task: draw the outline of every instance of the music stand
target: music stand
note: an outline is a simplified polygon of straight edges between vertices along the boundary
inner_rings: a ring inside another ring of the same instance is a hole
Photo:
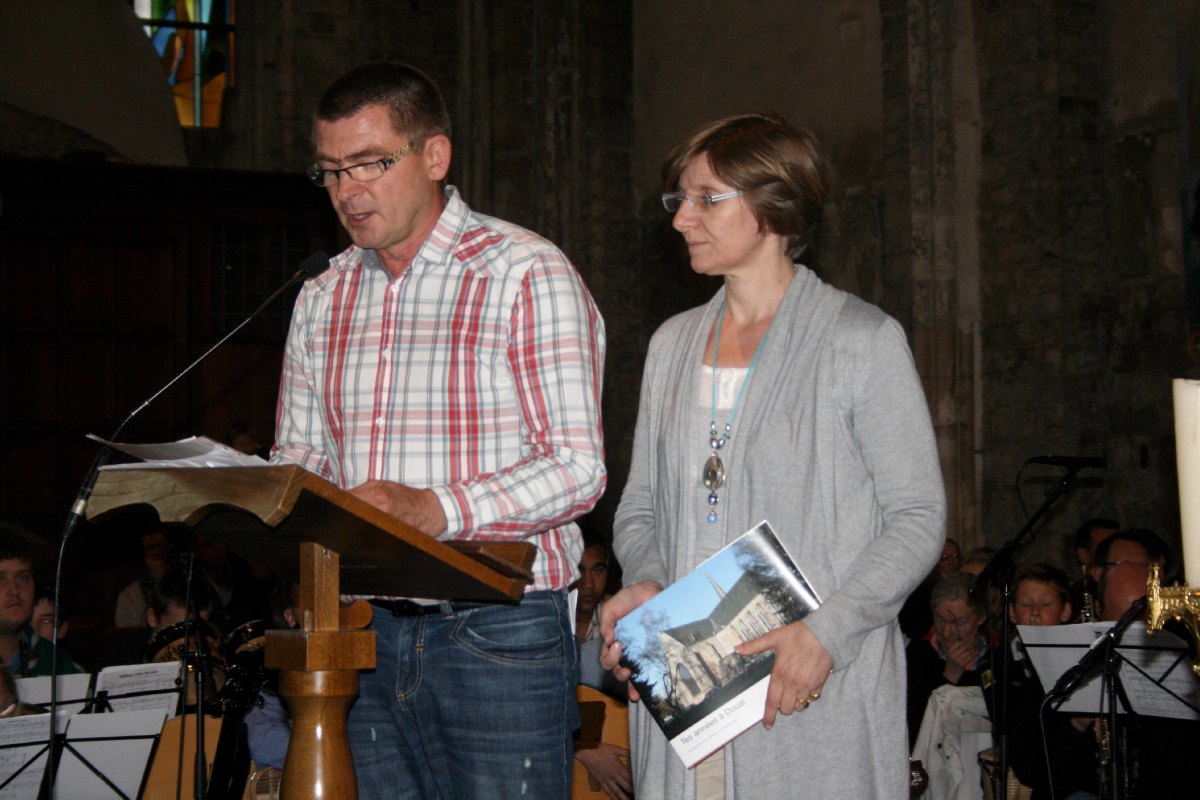
[[[1143,624],[1125,630],[1118,644],[1109,650],[1102,673],[1083,683],[1054,707],[1058,711],[1104,717],[1107,722],[1110,751],[1105,778],[1115,798],[1123,797],[1127,771],[1124,729],[1132,717],[1163,717],[1180,720],[1200,720],[1200,684],[1190,667],[1187,643],[1167,631],[1149,637]],[[1076,666],[1095,641],[1113,626],[1112,621],[1060,626],[1020,626],[1019,631],[1031,660],[1044,686],[1053,686],[1064,673]]]
[[[375,667],[374,633],[368,629],[372,608],[363,601],[339,609],[338,594],[377,595],[405,594],[430,599],[517,603],[533,579],[531,568],[537,548],[528,542],[437,541],[298,466],[285,466],[205,468],[125,468],[102,471],[86,509],[91,521],[131,506],[151,505],[163,522],[183,522],[253,563],[270,564],[281,579],[300,582],[302,626],[297,630],[266,632],[265,666],[280,669],[280,692],[292,713],[293,730],[284,772],[283,798],[323,796],[322,787],[336,786],[345,800],[358,796],[345,728],[347,711],[358,690],[358,671]]]

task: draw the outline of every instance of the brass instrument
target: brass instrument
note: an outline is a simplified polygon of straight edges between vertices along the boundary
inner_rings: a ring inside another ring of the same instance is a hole
[[[1094,621],[1095,617],[1094,599],[1091,592],[1091,582],[1088,565],[1081,565],[1083,594],[1080,612],[1080,623],[1089,623]]]
[[[1112,750],[1111,733],[1107,717],[1102,713],[1095,719],[1095,735],[1098,747],[1098,800],[1107,800],[1110,796],[1108,776],[1113,755]]]

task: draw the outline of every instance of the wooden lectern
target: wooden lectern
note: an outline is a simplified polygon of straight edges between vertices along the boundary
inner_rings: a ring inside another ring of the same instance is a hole
[[[184,523],[253,563],[269,565],[281,579],[300,582],[302,623],[298,630],[266,632],[265,664],[280,671],[280,693],[291,711],[293,728],[280,795],[285,800],[358,797],[346,731],[346,715],[358,689],[358,671],[375,667],[375,633],[363,629],[370,623],[372,606],[362,601],[340,609],[339,594],[384,595],[503,603],[519,601],[532,578],[531,568],[537,549],[530,543],[474,541],[444,542],[433,539],[297,466],[209,468],[122,468],[102,470],[86,510],[91,521],[134,506],[151,505],[164,523]]]

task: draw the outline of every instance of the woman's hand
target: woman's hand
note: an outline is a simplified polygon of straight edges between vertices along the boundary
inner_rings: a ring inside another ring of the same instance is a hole
[[[777,629],[734,648],[741,656],[751,656],[770,650],[775,652],[775,662],[771,673],[763,719],[764,728],[769,729],[773,726],[777,711],[789,716],[794,711],[801,711],[818,698],[833,667],[832,659],[821,643],[803,622],[799,621]]]
[[[617,680],[627,683],[629,700],[636,702],[640,697],[632,685],[628,681],[632,671],[620,665],[621,645],[615,639],[615,623],[662,591],[662,586],[654,581],[644,580],[625,587],[603,603],[601,610],[600,625],[600,633],[603,643],[601,651],[601,666],[612,673]]]
[[[943,675],[950,683],[957,684],[963,674],[976,659],[980,652],[979,644],[973,639],[944,643],[946,662]]]

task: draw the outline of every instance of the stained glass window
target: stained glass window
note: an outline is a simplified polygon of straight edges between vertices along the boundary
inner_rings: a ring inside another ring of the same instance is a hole
[[[224,91],[234,85],[234,18],[235,0],[132,0],[134,11],[154,46],[174,97],[180,124],[186,127],[219,127]]]

